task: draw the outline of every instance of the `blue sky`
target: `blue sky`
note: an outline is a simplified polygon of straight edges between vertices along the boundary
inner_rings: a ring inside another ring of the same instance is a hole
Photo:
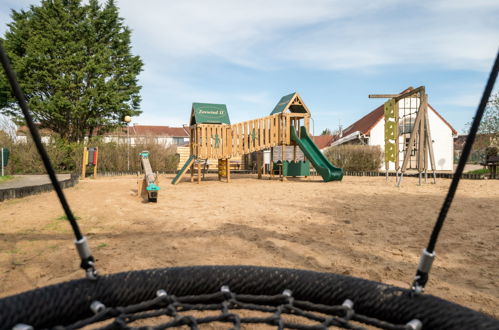
[[[325,128],[337,128],[339,123],[346,127],[382,103],[379,99],[368,99],[367,95],[374,93],[396,93],[410,86],[426,85],[430,103],[461,133],[472,118],[499,45],[499,0],[378,1],[290,0],[200,0],[196,1],[116,0],[121,15],[132,30],[133,52],[141,56],[145,64],[139,80],[142,87],[142,115],[132,120],[139,124],[175,126],[188,123],[191,102],[223,103],[227,104],[232,123],[268,115],[281,96],[297,90],[311,111],[317,134]],[[4,34],[11,9],[21,9],[40,2],[31,0],[3,0],[0,4],[0,34]]]

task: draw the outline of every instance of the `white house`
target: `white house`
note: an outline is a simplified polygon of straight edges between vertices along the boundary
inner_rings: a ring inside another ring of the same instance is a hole
[[[162,144],[166,146],[175,145],[183,145],[189,142],[189,137],[188,128],[180,127],[161,126],[143,125],[134,125],[131,126],[120,128],[112,132],[106,133],[104,136],[104,142],[122,142],[126,143],[129,138],[130,145],[134,145],[145,141],[146,140],[153,141],[159,144]]]
[[[443,171],[453,171],[453,158],[454,138],[457,134],[457,131],[428,103],[428,114],[430,130],[433,143],[433,147],[435,159],[436,170]],[[343,132],[342,137],[334,142],[333,145],[338,145],[346,143],[359,143],[376,146],[384,147],[384,104],[380,106],[348,127]],[[419,106],[419,99],[413,98],[406,98],[399,101],[399,113],[403,109],[413,109],[414,112]],[[410,132],[414,124],[415,116],[407,120],[399,122],[399,132]],[[394,164],[390,163],[390,170],[394,170]],[[409,133],[404,136],[408,142]],[[399,156],[402,165],[403,155]],[[402,92],[411,91],[412,87]],[[384,161],[381,170],[385,169]],[[415,162],[415,158],[410,160]],[[404,138],[401,135],[400,139]]]
[[[148,141],[164,145],[166,147],[173,145],[180,146],[189,143],[189,137],[188,128],[181,127],[159,126],[137,125],[126,127],[120,127],[113,131],[105,133],[102,136],[104,142],[130,143],[130,145],[134,145]],[[28,138],[29,132],[27,127],[23,126],[18,129],[16,134],[18,142],[26,142]],[[53,131],[46,129],[41,129],[39,130],[43,144],[44,143],[48,143],[52,140]],[[94,136],[100,135],[98,129],[94,134]]]

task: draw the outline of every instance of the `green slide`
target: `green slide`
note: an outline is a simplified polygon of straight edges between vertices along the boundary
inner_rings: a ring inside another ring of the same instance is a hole
[[[292,141],[296,142],[305,155],[310,161],[319,174],[320,174],[325,182],[336,180],[342,180],[343,174],[343,170],[332,165],[326,157],[322,153],[313,141],[309,136],[305,127],[301,125],[301,139],[297,134],[293,126],[291,126],[291,137]]]
[[[191,155],[183,166],[172,181],[171,183],[173,184],[177,184],[192,164],[196,158],[196,156],[192,155]]]

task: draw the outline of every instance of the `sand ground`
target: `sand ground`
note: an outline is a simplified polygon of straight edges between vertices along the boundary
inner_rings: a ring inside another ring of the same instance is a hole
[[[450,181],[442,178],[435,184],[417,186],[416,179],[406,178],[401,189],[394,186],[394,178],[388,183],[381,177],[345,177],[342,182],[323,183],[319,179],[281,182],[257,179],[250,175],[235,175],[231,184],[219,183],[212,174],[210,180],[198,185],[185,182],[175,186],[170,185],[171,176],[161,177],[161,190],[157,204],[140,202],[136,196],[136,177],[103,177],[96,180],[88,179],[65,191],[84,233],[88,236],[100,273],[109,273],[150,268],[190,265],[239,264],[289,267],[346,274],[406,287],[412,281],[421,251],[426,244]],[[427,292],[499,318],[499,181],[478,181],[462,180],[437,246],[437,256],[427,288]],[[0,296],[6,296],[49,284],[82,277],[69,226],[63,218],[63,212],[53,192],[0,202]]]

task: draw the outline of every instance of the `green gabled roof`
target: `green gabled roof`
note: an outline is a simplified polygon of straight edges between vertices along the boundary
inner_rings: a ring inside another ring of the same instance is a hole
[[[297,92],[295,92],[288,95],[283,96],[279,101],[270,114],[272,115],[285,112],[288,109],[291,113],[309,113],[308,109],[301,99],[301,98]]]
[[[227,108],[225,104],[196,103],[192,103],[192,110],[191,114],[190,125],[199,124],[226,124],[230,125],[230,120],[228,114]]]

